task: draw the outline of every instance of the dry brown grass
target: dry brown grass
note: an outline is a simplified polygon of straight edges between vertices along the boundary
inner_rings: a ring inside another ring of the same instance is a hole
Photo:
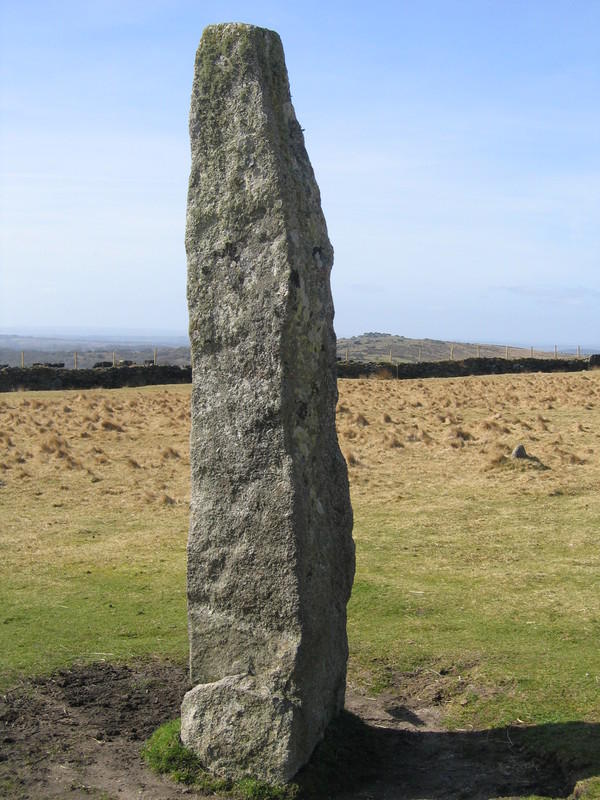
[[[106,498],[120,497],[126,506],[186,504],[189,500],[189,459],[187,455],[189,436],[189,386],[156,388],[7,394],[0,397],[0,467],[7,488],[22,489],[25,496],[34,489],[53,497],[57,491],[67,492],[80,503],[106,502]]]
[[[399,487],[421,496],[427,485],[435,492],[468,481],[473,488],[496,481],[500,490],[511,494],[540,488],[550,494],[557,489],[591,486],[600,476],[599,460],[600,450],[600,372],[587,373],[510,375],[403,381],[360,380],[339,382],[338,427],[342,449],[347,458],[354,500],[384,502],[397,496]],[[518,463],[509,458],[518,443],[523,443],[533,460]],[[351,451],[346,449],[346,442],[351,443]]]
[[[467,480],[474,485],[495,480],[512,493],[543,482],[551,493],[558,486],[580,486],[598,478],[600,372],[589,373],[500,376],[405,381],[347,380],[339,381],[338,428],[340,443],[349,465],[353,496],[358,500],[371,498],[373,485],[377,487],[376,501],[385,501],[397,493],[399,485],[449,485]],[[132,389],[7,394],[0,397],[0,473],[7,488],[22,486],[25,494],[35,488],[51,494],[57,481],[83,500],[120,496],[126,506],[185,504],[189,501],[189,385]],[[512,461],[513,470],[503,471],[513,447],[520,443],[547,468],[544,474]]]
[[[455,490],[492,491],[514,498],[521,493],[568,493],[596,486],[600,477],[600,371],[591,373],[500,376],[405,381],[347,380],[339,381],[338,430],[341,447],[348,464],[354,505],[381,504],[410,496],[412,513],[427,508],[429,498]],[[166,508],[180,509],[180,525],[185,531],[189,493],[189,385],[132,389],[5,394],[0,397],[0,478],[7,519],[3,519],[6,540],[23,540],[23,525],[56,531],[91,512],[138,514]],[[523,443],[532,460],[517,463],[509,457],[516,444]],[[18,510],[30,507],[32,496],[37,501],[26,516]],[[65,517],[65,502],[73,511]]]

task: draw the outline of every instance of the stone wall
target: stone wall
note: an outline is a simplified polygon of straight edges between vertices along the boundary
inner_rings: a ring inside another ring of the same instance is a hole
[[[403,379],[412,379],[434,377],[462,377],[472,375],[480,375],[541,372],[572,372],[586,370],[592,365],[591,359],[540,359],[532,358],[514,359],[492,358],[471,358],[463,360],[390,364],[386,362],[374,363],[375,362],[338,361],[337,366],[338,378],[357,378],[378,375],[385,377]]]
[[[191,383],[191,367],[155,366],[150,367],[136,366],[92,369],[58,369],[47,367],[5,368],[0,370],[0,392],[24,390],[49,390],[72,389],[113,388],[166,384]]]
[[[353,379],[377,375],[388,378],[413,379],[436,377],[464,377],[470,375],[479,375],[538,372],[575,372],[600,367],[600,354],[581,359],[530,359],[476,358],[460,360],[398,364],[350,361],[337,361],[337,378]],[[98,369],[56,369],[45,367],[8,368],[0,369],[0,391],[105,388],[167,384],[191,383],[191,368],[167,365],[152,367],[135,366]]]

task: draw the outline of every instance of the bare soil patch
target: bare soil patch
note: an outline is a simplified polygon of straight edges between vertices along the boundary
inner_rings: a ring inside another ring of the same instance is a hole
[[[140,755],[141,745],[157,726],[177,715],[178,705],[187,687],[186,671],[182,667],[169,663],[151,661],[130,667],[99,663],[60,671],[49,677],[33,679],[13,689],[0,699],[0,795],[9,798],[40,800],[44,798],[144,798],[150,800],[167,800],[184,796],[186,789],[154,774],[145,767]]]
[[[181,699],[188,686],[185,669],[169,662],[148,661],[126,666],[102,662],[60,671],[53,675],[24,682],[0,698],[0,794],[10,800],[40,800],[44,798],[103,798],[141,798],[155,800],[199,796],[194,790],[153,774],[139,755],[142,743],[156,727],[177,715]],[[421,707],[413,701],[424,692],[409,692],[414,700],[405,706],[407,682],[402,691],[372,698],[350,689],[345,714],[319,748],[311,765],[300,774],[299,780],[304,796],[350,798],[433,798],[440,799],[513,797],[534,794],[564,798],[570,789],[557,766],[532,757],[509,730],[448,732],[439,727],[440,707]],[[424,676],[415,676],[415,687],[423,687]]]

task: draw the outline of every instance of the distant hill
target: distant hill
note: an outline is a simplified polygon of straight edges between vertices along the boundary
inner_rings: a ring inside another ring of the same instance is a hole
[[[507,356],[506,346],[497,345],[457,342],[429,339],[415,339],[380,332],[369,332],[349,338],[339,338],[337,342],[338,358],[360,361],[389,361],[390,357],[395,362],[407,362],[457,360],[474,357],[484,357],[503,358]],[[520,358],[532,356],[530,348],[508,347],[508,358]],[[532,355],[537,358],[554,358],[554,350],[548,351],[535,349]],[[559,351],[559,355],[572,357],[577,354],[577,348],[572,348],[568,351]]]
[[[119,340],[108,340],[80,338],[60,338],[6,335],[0,335],[0,364],[7,364],[11,366],[21,366],[21,353],[23,353],[25,367],[37,363],[64,363],[66,368],[74,367],[74,353],[77,352],[77,363],[79,368],[91,368],[97,362],[112,362],[114,357],[116,364],[121,360],[128,360],[140,364],[154,358],[154,345],[150,342]],[[157,363],[163,365],[185,366],[190,364],[190,351],[188,346],[156,344]]]

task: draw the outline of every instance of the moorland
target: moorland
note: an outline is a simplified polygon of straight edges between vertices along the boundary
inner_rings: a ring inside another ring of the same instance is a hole
[[[600,597],[598,590],[600,511],[600,370],[571,374],[532,374],[401,381],[369,379],[340,381],[337,420],[340,445],[349,465],[358,569],[347,615],[350,646],[348,706],[354,726],[337,748],[338,772],[348,771],[353,782],[322,791],[322,797],[600,797]],[[175,715],[186,680],[185,552],[189,496],[189,385],[105,390],[9,393],[0,396],[0,687],[0,792],[9,797],[179,797],[188,790],[151,775],[138,757],[141,743],[157,725]],[[511,459],[511,451],[522,442],[529,458]]]

